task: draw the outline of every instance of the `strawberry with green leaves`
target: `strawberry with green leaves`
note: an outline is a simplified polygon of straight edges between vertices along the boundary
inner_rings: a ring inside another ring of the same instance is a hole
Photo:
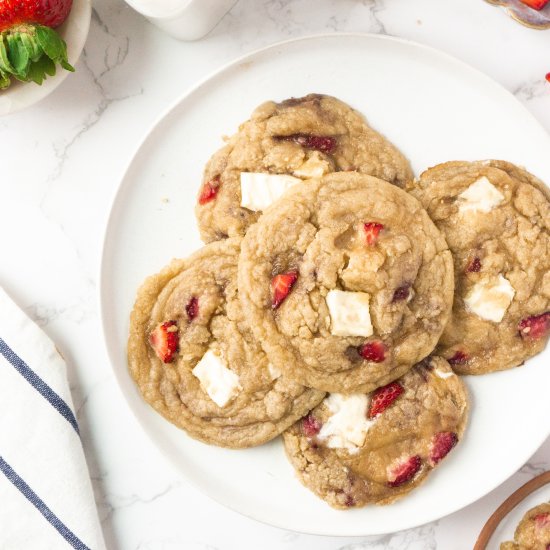
[[[66,44],[54,29],[63,23],[67,17],[72,6],[72,0],[0,0],[0,89],[8,88],[13,78],[25,82],[34,82],[41,85],[47,75],[51,76],[55,74],[57,64],[69,71],[75,70],[68,62]]]

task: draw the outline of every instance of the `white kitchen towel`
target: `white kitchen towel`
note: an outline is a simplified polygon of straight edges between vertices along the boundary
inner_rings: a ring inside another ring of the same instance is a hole
[[[65,362],[44,332],[21,311],[0,287],[0,550],[60,550],[74,548],[80,550],[104,550],[105,546],[97,515],[93,494],[67,380]]]

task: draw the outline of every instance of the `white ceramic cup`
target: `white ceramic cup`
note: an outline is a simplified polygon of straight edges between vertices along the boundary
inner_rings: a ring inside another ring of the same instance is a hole
[[[129,5],[147,18],[154,24],[175,38],[182,40],[196,40],[207,34],[236,2],[236,0],[125,0]]]

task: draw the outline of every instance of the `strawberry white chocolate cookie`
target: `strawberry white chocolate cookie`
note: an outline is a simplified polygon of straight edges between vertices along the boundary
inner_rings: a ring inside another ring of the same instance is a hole
[[[517,527],[514,536],[514,542],[505,542],[500,545],[500,550],[550,550],[550,503],[544,503],[533,508],[526,513]]]
[[[464,384],[454,373],[446,361],[439,357],[430,357],[417,365],[401,378],[369,394],[331,394],[316,408],[283,434],[287,455],[303,484],[333,507],[346,509],[371,504],[388,504],[405,495],[420,484],[434,467],[443,460],[462,438],[467,419],[468,399]]]
[[[320,402],[324,394],[304,387],[284,376],[273,367],[249,331],[237,297],[236,276],[240,239],[229,239],[205,247],[186,259],[173,261],[158,274],[148,278],[139,290],[131,316],[128,349],[129,369],[145,400],[167,419],[200,441],[225,447],[240,448],[261,444],[275,437]]]
[[[239,293],[245,312],[257,339],[262,345],[271,363],[297,381],[320,390],[344,393],[369,392],[399,377],[433,350],[450,315],[453,293],[452,259],[445,240],[416,199],[397,187],[373,177],[352,172],[330,174],[293,188],[266,210],[258,222],[251,227],[244,238],[239,263]]]
[[[291,186],[300,184],[302,180],[332,172],[354,170],[373,175],[402,187],[413,177],[408,161],[393,145],[367,124],[363,116],[338,99],[318,94],[311,94],[302,98],[294,98],[278,103],[270,101],[259,106],[252,114],[251,118],[240,126],[239,131],[227,141],[227,145],[214,154],[206,166],[196,208],[196,213],[202,238],[206,242],[244,234],[248,226],[257,220],[261,212]]]
[[[420,200],[439,229],[444,233],[454,258],[456,289],[452,316],[438,345],[437,352],[446,358],[457,372],[464,374],[479,374],[516,367],[544,348],[550,334],[550,191],[542,182],[524,170],[504,161],[491,160],[479,162],[449,162],[429,169],[410,187],[410,192]]]

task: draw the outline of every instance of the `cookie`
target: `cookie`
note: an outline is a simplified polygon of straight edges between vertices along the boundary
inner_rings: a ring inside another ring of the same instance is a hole
[[[548,340],[550,325],[550,192],[542,182],[524,170],[506,162],[490,160],[479,162],[450,162],[436,166],[424,172],[409,191],[420,200],[439,229],[444,233],[454,258],[456,290],[452,316],[442,336],[436,352],[447,358],[455,370],[463,374],[479,374],[516,367],[542,350]]]
[[[434,349],[450,314],[453,296],[453,272],[452,259],[445,240],[416,199],[398,187],[373,177],[351,172],[330,174],[319,179],[311,180],[291,189],[265,212],[258,222],[251,227],[244,238],[239,263],[239,291],[243,307],[255,334],[273,364],[298,382],[321,390],[343,393],[369,392],[398,378]]]
[[[237,296],[236,274],[240,239],[230,239],[206,246],[186,259],[175,259],[159,273],[148,278],[139,290],[131,316],[128,349],[129,370],[143,397],[160,414],[193,437],[207,443],[232,448],[243,448],[261,444],[275,437],[320,402],[324,394],[304,387],[277,372],[250,333]]]
[[[336,171],[354,170],[375,176],[400,186],[413,179],[409,163],[396,147],[368,125],[363,116],[338,99],[318,94],[311,94],[302,98],[294,98],[278,103],[270,101],[259,106],[222,149],[215,153],[206,166],[196,208],[196,214],[202,239],[206,242],[244,234],[249,226],[257,220],[262,210],[291,185],[300,184],[301,180]]]
[[[369,394],[330,394],[318,407],[283,434],[287,455],[302,483],[331,506],[344,509],[372,504],[388,504],[404,496],[420,484],[462,438],[467,420],[468,398],[464,384],[443,358],[431,357],[417,365],[400,379]]]
[[[544,503],[529,510],[524,516],[515,531],[514,538],[514,542],[505,542],[500,545],[500,550],[550,550],[550,503]]]

